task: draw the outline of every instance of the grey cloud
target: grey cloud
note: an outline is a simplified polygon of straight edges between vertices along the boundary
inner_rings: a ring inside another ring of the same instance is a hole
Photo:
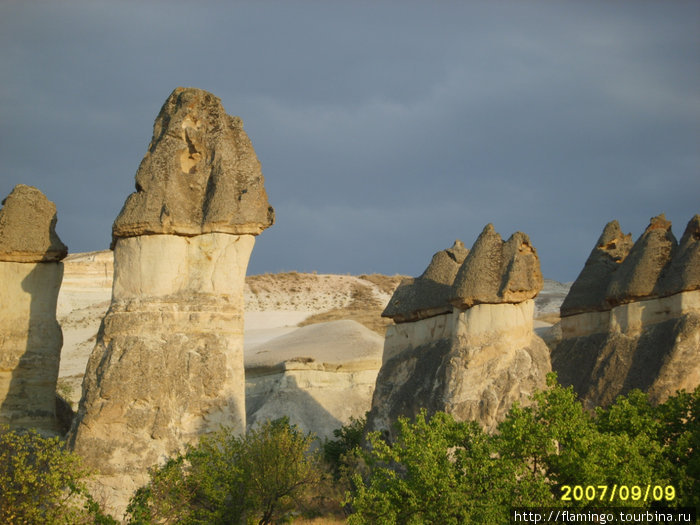
[[[546,277],[573,280],[605,222],[614,218],[638,236],[649,217],[665,210],[679,232],[697,209],[700,119],[697,19],[700,6],[690,3],[500,3],[430,4],[416,2],[362,4],[301,2],[212,2],[202,6],[184,2],[112,3],[108,2],[8,3],[0,5],[0,66],[6,74],[0,87],[0,194],[6,195],[17,182],[36,185],[58,204],[59,232],[73,251],[101,249],[107,246],[111,223],[133,186],[133,176],[149,142],[153,120],[169,92],[178,85],[195,85],[219,95],[229,113],[241,116],[261,161],[272,205],[278,209],[278,223],[259,238],[250,269],[251,273],[287,269],[351,272],[420,273],[433,253],[459,237],[470,245],[488,221],[505,236],[520,228],[531,236],[541,256]]]

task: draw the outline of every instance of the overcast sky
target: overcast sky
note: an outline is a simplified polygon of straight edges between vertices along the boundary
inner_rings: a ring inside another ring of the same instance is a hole
[[[518,229],[528,234],[539,254],[545,277],[568,282],[576,277],[606,222],[615,219],[637,239],[652,216],[665,212],[679,238],[692,215],[700,212],[700,2],[390,2],[310,1],[204,2],[0,1],[0,199],[20,182],[38,187],[58,206],[58,233],[72,252],[106,249],[110,243],[111,225],[134,186],[134,175],[150,141],[154,119],[167,96],[177,86],[196,86],[218,95],[229,114],[241,116],[261,163],[277,223],[258,237],[248,273],[291,270],[342,273],[421,274],[435,251],[449,247],[457,237],[470,247],[486,223],[492,222],[505,239]]]

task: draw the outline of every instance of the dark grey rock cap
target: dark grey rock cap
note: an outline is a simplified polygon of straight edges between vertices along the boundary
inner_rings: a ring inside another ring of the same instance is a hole
[[[67,254],[67,246],[62,243],[55,230],[57,219],[55,204],[47,199],[41,191],[31,186],[19,184],[12,191],[2,202],[3,206],[0,210],[0,261],[15,262],[49,262],[62,260]]]
[[[567,316],[585,312],[610,310],[610,305],[606,302],[607,290],[614,273],[627,256],[633,245],[632,234],[624,234],[619,225],[618,221],[614,220],[606,224],[606,225],[595,246],[591,252],[583,268],[571,287],[560,308],[561,316]]]
[[[687,226],[676,251],[659,285],[658,293],[661,297],[687,291],[700,290],[700,215],[695,215],[689,222]]]
[[[527,235],[521,232],[516,232],[504,243],[492,224],[488,224],[479,236],[458,272],[453,285],[451,303],[458,308],[465,309],[478,304],[518,303],[535,297],[542,288],[543,282],[538,256]]]
[[[176,88],[167,99],[155,121],[152,139],[149,148],[136,173],[136,192],[129,196],[113,225],[113,239],[148,234],[196,235],[213,232],[257,235],[274,222],[274,211],[269,205],[260,164],[240,118],[227,115],[217,97],[203,90],[192,88]]]
[[[677,241],[671,230],[671,222],[665,219],[665,214],[651,218],[650,223],[642,235],[635,243],[627,256],[618,269],[611,278],[607,294],[607,301],[610,306],[615,306],[640,300],[659,296],[659,283],[677,248]]]
[[[452,284],[459,268],[467,256],[468,251],[460,240],[456,240],[451,248],[437,252],[433,257],[429,265],[420,277],[403,280],[396,290],[381,316],[391,318],[397,323],[414,321],[450,312],[452,308],[448,301],[451,293]]]

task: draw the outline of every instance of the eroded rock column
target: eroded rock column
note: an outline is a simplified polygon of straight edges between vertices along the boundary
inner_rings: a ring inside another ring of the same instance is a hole
[[[696,364],[700,355],[700,216],[696,215],[690,220],[679,244],[673,235],[670,222],[662,215],[652,218],[645,231],[632,246],[630,235],[622,235],[616,222],[608,224],[561,307],[562,339],[555,344],[552,353],[552,365],[564,385],[572,385],[588,408],[612,403],[618,395],[624,395],[636,387],[649,393],[651,402],[662,402],[679,389],[693,390],[700,382],[700,369]]]
[[[256,235],[273,223],[274,215],[268,204],[261,168],[239,118],[226,115],[218,98],[202,90],[178,88],[169,96],[155,122],[153,139],[136,175],[136,192],[129,196],[113,227],[114,277],[112,300],[86,370],[82,398],[69,442],[99,474],[96,480],[111,509],[120,516],[132,492],[147,481],[147,468],[175,454],[204,434],[226,426],[242,433],[245,429],[245,383],[243,361],[243,294],[245,273]]]
[[[56,319],[56,304],[63,273],[63,265],[60,261],[67,255],[67,249],[55,232],[56,208],[37,188],[18,184],[3,202],[0,212],[0,424],[6,424],[15,429],[34,428],[44,434],[56,434],[60,432],[56,417],[56,388],[62,342],[62,331]]]
[[[400,415],[412,417],[423,407],[430,412],[446,411],[459,420],[478,420],[485,429],[493,429],[504,416],[514,401],[527,402],[528,395],[545,384],[546,374],[551,370],[547,346],[533,331],[534,298],[541,288],[543,281],[536,252],[525,234],[518,232],[504,242],[491,225],[487,225],[469,252],[459,241],[452,248],[436,254],[428,268],[420,277],[402,282],[383,314],[396,322],[388,328],[385,342],[383,362],[378,378],[368,422],[371,429],[391,432],[391,423]]]

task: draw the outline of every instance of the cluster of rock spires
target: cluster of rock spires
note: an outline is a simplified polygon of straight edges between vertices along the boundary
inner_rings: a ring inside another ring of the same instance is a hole
[[[700,369],[697,365],[700,349],[700,215],[695,215],[689,222],[679,244],[673,234],[670,222],[662,215],[651,219],[649,226],[636,242],[632,242],[630,234],[623,234],[616,220],[608,223],[561,307],[561,323],[562,339],[552,350],[552,364],[562,383],[572,385],[588,407],[610,404],[618,396],[636,388],[648,391],[652,402],[661,402],[678,389],[693,390],[700,382]]]
[[[517,232],[504,242],[490,223],[484,229],[470,251],[459,240],[449,249],[436,253],[426,271],[418,278],[406,280],[398,287],[382,315],[394,319],[386,334],[383,361],[378,377],[368,421],[369,429],[392,432],[391,422],[399,416],[415,416],[422,407],[432,412],[445,411],[462,420],[476,420],[490,430],[501,420],[514,401],[526,402],[528,395],[545,384],[547,372],[551,371],[547,346],[533,331],[534,298],[542,287],[543,281],[537,254],[527,235]]]
[[[155,122],[152,141],[136,175],[136,192],[129,196],[113,225],[114,277],[111,302],[86,369],[80,405],[67,438],[69,444],[97,474],[94,482],[110,511],[120,515],[133,491],[148,481],[148,469],[222,424],[242,433],[246,427],[245,380],[243,358],[243,290],[246,269],[256,236],[273,223],[275,214],[268,203],[259,162],[239,119],[226,114],[218,98],[202,90],[178,88],[169,96]],[[382,314],[395,322],[388,328],[368,419],[369,429],[390,432],[397,416],[415,416],[420,409],[449,412],[459,420],[477,420],[487,429],[493,429],[515,401],[526,403],[530,394],[545,385],[545,375],[554,368],[563,384],[572,384],[588,406],[605,405],[633,388],[642,388],[658,403],[680,388],[694,389],[700,381],[700,215],[693,216],[678,244],[664,215],[655,217],[637,243],[613,221],[606,227],[561,307],[561,338],[553,342],[551,352],[533,330],[534,299],[544,284],[537,254],[527,235],[517,231],[505,242],[489,223],[469,251],[459,240],[450,248],[436,253],[422,276],[401,283]],[[0,230],[0,423],[16,428],[35,428],[46,434],[63,434],[55,397],[62,337],[55,310],[67,249],[55,233],[56,208],[39,190],[19,184],[1,204]],[[260,420],[284,405],[327,433],[340,421],[332,415],[362,405],[370,395],[381,337],[365,333],[350,321],[339,321],[350,348],[354,337],[369,341],[367,353],[347,351],[342,362],[324,362],[322,334],[313,326],[297,337],[314,338],[317,353],[303,359],[271,360],[262,346],[250,370],[249,414]],[[320,393],[301,389],[297,383],[313,375],[323,379],[331,371],[344,373],[343,385],[363,391],[351,398],[342,388]],[[292,336],[275,344],[294,346]],[[268,406],[270,390],[280,398]]]
[[[67,255],[67,248],[55,233],[56,207],[36,188],[18,184],[2,203],[0,215],[0,423],[15,428],[34,428],[45,434],[58,434],[61,429],[56,414],[56,390],[62,342],[62,331],[56,319],[56,306],[64,267],[60,261]]]

